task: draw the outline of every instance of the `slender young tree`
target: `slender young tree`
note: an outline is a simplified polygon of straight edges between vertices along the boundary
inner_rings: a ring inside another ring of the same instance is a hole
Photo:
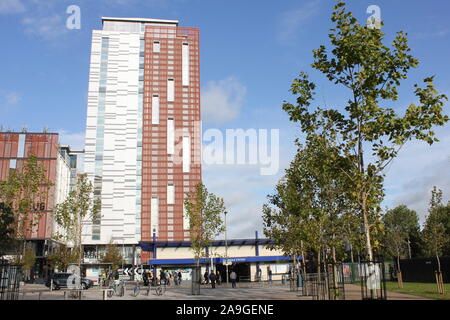
[[[62,246],[47,256],[47,262],[50,267],[50,270],[56,269],[61,272],[67,271],[68,266],[75,263],[78,263],[79,253],[77,249],[68,248],[67,246]]]
[[[443,250],[450,242],[450,238],[446,231],[446,227],[442,221],[440,215],[443,211],[447,211],[447,216],[450,216],[450,211],[445,210],[445,207],[442,203],[442,190],[437,190],[435,186],[432,191],[432,196],[430,202],[429,213],[426,219],[425,225],[422,233],[423,241],[424,239],[426,253],[435,256],[438,264],[438,272],[441,273],[442,272],[441,267],[440,258],[443,254]]]
[[[23,245],[17,248],[17,257],[19,262],[23,260],[26,252],[26,239],[31,236],[41,217],[42,212],[46,210],[45,205],[49,189],[53,184],[48,180],[46,169],[42,163],[38,161],[36,155],[30,155],[28,159],[19,167],[10,171],[7,180],[0,182],[0,201],[10,208],[14,214],[13,233],[13,238]]]
[[[87,222],[99,217],[101,204],[99,200],[93,198],[93,188],[92,184],[88,179],[86,174],[80,174],[77,178],[76,188],[69,192],[67,199],[63,202],[57,205],[55,209],[54,219],[63,231],[62,233],[56,235],[55,237],[67,241],[78,253],[78,265],[81,269],[81,262],[83,253],[82,240],[83,223]]]
[[[186,195],[186,198],[184,202],[186,218],[189,220],[191,245],[198,266],[200,262],[199,259],[206,256],[206,248],[210,245],[214,238],[225,231],[225,228],[223,224],[222,216],[226,210],[223,199],[209,192],[203,183],[198,183],[194,192]]]
[[[191,193],[187,194],[184,202],[185,212],[185,217],[189,220],[191,246],[196,262],[197,268],[195,271],[200,281],[200,258],[206,257],[206,248],[210,245],[214,238],[225,231],[225,227],[223,223],[222,216],[226,210],[223,199],[209,192],[203,183],[199,182],[196,186],[195,190]],[[194,290],[195,286],[193,281],[192,294],[198,294],[197,290]]]
[[[342,245],[344,238],[343,222],[346,218],[345,212],[351,210],[351,199],[346,191],[347,178],[337,167],[344,167],[349,165],[347,159],[340,157],[339,152],[331,142],[332,138],[324,132],[320,135],[310,135],[304,147],[300,145],[296,156],[287,170],[285,176],[276,187],[276,194],[268,196],[269,204],[263,206],[264,234],[276,241],[272,248],[280,249],[288,255],[303,253],[305,249],[315,252],[317,256],[317,272],[320,273],[321,262],[325,260],[324,251],[330,250],[332,262],[337,263],[336,248]]]
[[[323,45],[313,52],[314,60],[312,67],[325,75],[329,81],[348,90],[349,96],[348,102],[339,108],[334,109],[311,106],[314,101],[316,85],[310,81],[308,75],[304,72],[292,83],[291,92],[298,97],[296,105],[286,102],[282,107],[290,116],[291,121],[300,123],[302,131],[308,135],[316,133],[324,124],[317,120],[319,114],[326,118],[325,124],[332,120],[335,124],[334,131],[340,143],[339,148],[346,157],[352,160],[353,168],[348,173],[352,183],[350,190],[356,200],[365,238],[366,256],[371,261],[374,257],[374,243],[372,238],[378,224],[380,189],[372,186],[382,184],[384,168],[393,161],[404,144],[413,139],[423,140],[430,144],[438,141],[433,130],[433,126],[443,126],[449,119],[443,112],[443,106],[448,97],[438,93],[434,84],[434,77],[424,78],[425,88],[415,85],[414,92],[418,100],[417,104],[411,104],[403,115],[398,115],[394,108],[387,105],[399,99],[398,89],[402,81],[406,79],[411,68],[416,68],[420,62],[411,55],[406,33],[402,32],[397,33],[390,47],[384,44],[384,34],[380,28],[371,28],[360,24],[345,7],[345,3],[341,1],[335,6],[331,19],[336,26],[330,30],[329,37],[332,48],[328,49]]]
[[[111,269],[114,274],[120,266],[123,265],[124,260],[123,259],[121,252],[117,245],[110,241],[110,242],[106,247],[106,249],[101,258],[101,262],[103,263],[107,263],[111,264]]]
[[[410,244],[411,240],[419,231],[419,220],[416,212],[407,208],[405,205],[400,205],[393,209],[386,212],[382,219],[384,226],[384,246],[388,255],[397,259],[398,272],[401,272],[400,265],[400,258],[405,257],[412,257]]]

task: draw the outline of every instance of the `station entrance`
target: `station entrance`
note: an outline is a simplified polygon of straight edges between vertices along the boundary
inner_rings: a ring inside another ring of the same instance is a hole
[[[228,271],[229,275],[232,271],[236,272],[237,276],[237,282],[247,282],[251,281],[251,278],[250,263],[232,263],[234,264],[228,266]],[[222,282],[226,282],[226,266],[222,264],[217,264],[215,265],[216,269],[220,272]]]

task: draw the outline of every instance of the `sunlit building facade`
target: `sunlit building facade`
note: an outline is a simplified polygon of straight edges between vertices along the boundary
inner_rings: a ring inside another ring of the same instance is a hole
[[[162,241],[183,241],[189,239],[188,221],[184,217],[183,202],[186,193],[191,192],[201,179],[200,151],[200,126],[199,30],[194,28],[183,28],[178,26],[178,21],[170,20],[123,18],[102,18],[103,30],[93,30],[90,69],[86,132],[84,170],[95,187],[94,196],[101,200],[101,217],[85,223],[83,230],[83,242],[95,260],[100,247],[111,242],[122,245],[127,263],[137,264],[150,258],[150,253],[140,252],[137,248],[140,241],[150,241],[154,237]]]

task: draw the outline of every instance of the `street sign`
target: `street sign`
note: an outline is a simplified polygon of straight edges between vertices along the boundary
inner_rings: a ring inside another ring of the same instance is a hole
[[[132,267],[130,268],[125,268],[122,272],[123,275],[127,275],[129,276],[133,274],[134,272],[134,275],[138,275],[142,274],[142,268],[140,267]]]

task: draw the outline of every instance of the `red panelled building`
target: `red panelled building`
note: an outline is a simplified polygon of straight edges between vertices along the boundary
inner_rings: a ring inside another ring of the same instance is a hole
[[[176,27],[176,38],[161,38],[160,34],[169,33],[174,27],[161,25],[147,25],[145,32],[145,66],[143,131],[142,224],[141,241],[152,241],[155,223],[151,216],[151,197],[158,199],[159,220],[158,227],[158,241],[181,241],[189,239],[188,225],[183,216],[184,212],[183,205],[185,194],[194,190],[197,183],[201,180],[200,144],[200,89],[199,30],[195,28],[188,28]],[[158,93],[159,103],[159,115],[152,114],[152,103],[156,100],[151,98]],[[167,151],[170,144],[171,126],[173,126],[173,142],[175,146],[173,154]],[[187,70],[183,68],[183,56],[187,50],[188,68],[188,75],[182,75]],[[189,152],[190,164],[189,168],[182,165],[186,158],[183,152]],[[173,185],[174,194],[172,203],[168,198],[171,193],[167,191],[168,185]],[[169,97],[169,89],[171,78],[174,83],[174,97]],[[157,82],[151,81],[156,76],[160,79],[169,79],[169,81]],[[152,124],[151,118],[159,116],[159,124]],[[151,151],[155,149],[161,151],[156,159]],[[151,178],[157,172],[157,181]],[[157,60],[159,68],[153,69]],[[182,141],[189,136],[189,143]],[[155,45],[159,45],[159,50],[154,49]]]
[[[22,166],[28,159],[30,155],[35,155],[37,159],[46,169],[46,178],[53,184],[44,199],[37,199],[34,207],[40,218],[36,228],[26,236],[29,239],[48,239],[52,237],[53,227],[52,211],[55,203],[55,188],[57,176],[58,144],[58,134],[54,133],[24,133],[4,132],[0,134],[0,180],[7,180],[10,170],[21,170]]]

